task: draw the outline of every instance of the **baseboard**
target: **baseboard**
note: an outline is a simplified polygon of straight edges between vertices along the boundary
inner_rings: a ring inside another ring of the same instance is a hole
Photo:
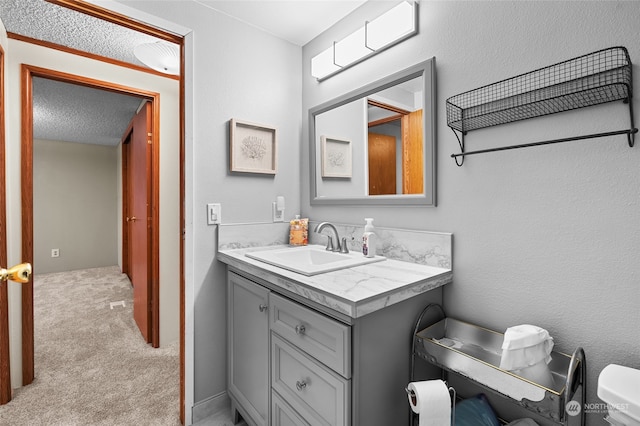
[[[231,401],[226,391],[225,391],[197,403],[192,407],[192,422],[195,423],[203,419],[213,415],[223,410],[230,410]]]

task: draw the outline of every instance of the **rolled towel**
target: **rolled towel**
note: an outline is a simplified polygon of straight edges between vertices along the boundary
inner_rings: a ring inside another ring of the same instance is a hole
[[[500,368],[511,371],[518,370],[541,363],[548,364],[551,359],[550,355],[554,345],[553,339],[546,330],[536,326],[525,324],[508,328],[505,333],[502,348],[502,355],[500,364]]]
[[[508,328],[504,335],[500,368],[511,372],[529,381],[547,388],[553,389],[555,384],[550,370],[547,365],[551,359],[550,355],[554,345],[553,340],[547,331],[539,327],[525,324]]]

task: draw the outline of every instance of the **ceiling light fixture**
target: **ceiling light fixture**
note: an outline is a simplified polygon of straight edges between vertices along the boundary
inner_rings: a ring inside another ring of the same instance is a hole
[[[312,58],[311,63],[311,75],[321,81],[342,71],[418,33],[418,24],[417,1],[403,1],[377,18],[370,22],[366,21],[364,26],[339,41],[335,42],[331,46]]]
[[[179,75],[180,69],[180,52],[177,45],[161,41],[156,42],[139,44],[134,49],[134,54],[142,63],[155,70],[166,74]]]

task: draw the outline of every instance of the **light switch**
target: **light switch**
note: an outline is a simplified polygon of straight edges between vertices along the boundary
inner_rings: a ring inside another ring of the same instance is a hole
[[[221,222],[221,203],[208,203],[207,206],[207,225],[220,224]]]
[[[285,201],[283,196],[277,196],[276,198],[276,202],[272,202],[272,210],[273,222],[282,222],[284,221],[284,217]]]

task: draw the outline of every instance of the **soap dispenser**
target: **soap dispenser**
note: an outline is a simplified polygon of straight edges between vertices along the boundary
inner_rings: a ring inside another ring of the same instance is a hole
[[[362,249],[364,256],[370,258],[375,257],[376,253],[376,238],[375,229],[373,225],[373,218],[365,218],[366,223],[364,229],[363,237],[362,241],[363,241]]]

